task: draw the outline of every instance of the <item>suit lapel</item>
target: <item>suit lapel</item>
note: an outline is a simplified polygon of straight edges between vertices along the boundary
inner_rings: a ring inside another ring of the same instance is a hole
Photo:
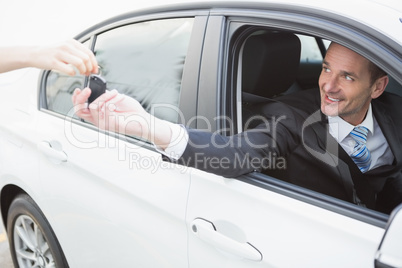
[[[327,117],[320,112],[320,96],[319,91],[310,91],[306,98],[307,103],[303,103],[299,104],[299,100],[289,103],[307,113],[305,122],[302,127],[302,139],[303,145],[308,152],[319,161],[326,163],[328,176],[342,183],[347,194],[352,201],[356,204],[360,204],[360,201],[356,194],[356,188],[363,202],[370,206],[374,205],[372,197],[375,196],[366,185],[361,172],[352,160],[334,138],[329,134]],[[372,100],[373,108],[373,113],[383,132],[395,157],[397,165],[402,165],[402,151],[400,147],[401,142],[398,137],[398,133],[402,133],[402,125],[397,128],[390,115],[385,112],[389,107],[385,108],[383,103],[378,99]],[[378,169],[368,172],[373,173]],[[375,187],[377,191],[379,187]]]
[[[338,180],[343,187],[350,201],[356,204],[360,204],[360,200],[357,198],[352,177],[347,162],[340,157],[340,152],[344,150],[333,137],[329,134],[327,117],[321,112],[320,107],[321,100],[319,90],[310,90],[303,95],[303,99],[307,101],[300,104],[300,99],[295,100],[289,104],[292,106],[298,108],[302,111],[306,112],[306,119],[302,126],[301,125],[302,141],[303,145],[307,152],[311,154],[319,162],[320,161],[325,163],[326,172],[329,173],[327,177],[333,180]],[[346,156],[352,161],[349,156],[345,153]]]
[[[327,117],[318,110],[307,118],[302,130],[303,134],[309,131],[314,131],[307,136],[313,136],[317,139],[308,139],[304,138],[302,139],[306,150],[315,157],[327,164],[327,171],[329,176],[341,182],[350,200],[356,204],[360,204],[360,200],[357,196],[351,174],[349,170],[348,161],[352,161],[353,166],[354,163],[335,139],[329,134]]]
[[[373,113],[388,143],[395,158],[396,165],[400,165],[402,162],[402,152],[400,148],[401,143],[398,136],[398,132],[395,127],[395,125],[391,117],[387,112],[387,111],[379,101],[375,100],[372,101]]]
[[[391,174],[395,170],[390,166],[382,167],[368,172],[367,175],[371,176],[370,181],[371,187],[367,187],[367,181],[353,161],[333,137],[329,134],[327,117],[318,110],[314,118],[315,124],[310,124],[317,138],[317,145],[320,149],[321,153],[325,152],[338,162],[335,167],[331,165],[328,166],[328,171],[337,176],[343,182],[345,189],[348,194],[356,204],[360,204],[360,198],[366,206],[373,209],[375,205],[375,193],[382,189],[384,181],[382,176],[378,176],[378,171],[382,174]],[[382,103],[373,101],[373,113],[395,157],[396,165],[402,165],[402,152],[399,147],[401,143],[398,136],[398,132],[392,119],[382,106]],[[359,196],[357,198],[356,190]]]
[[[379,99],[375,99],[372,101],[373,113],[395,157],[396,163],[402,165],[402,150],[400,150],[402,142],[399,138],[398,133],[402,131],[402,129],[397,130],[395,126],[396,124],[388,113],[388,109],[384,107],[384,105]],[[343,150],[334,138],[329,134],[328,127],[328,121],[326,116],[322,114],[320,110],[318,110],[305,121],[311,120],[309,121],[314,123],[309,123],[317,136],[317,143],[321,150],[327,151],[334,155],[338,157],[340,156],[343,161],[349,162],[350,157],[345,158],[344,154],[339,155],[339,150]],[[319,94],[313,97],[315,102],[319,103]]]

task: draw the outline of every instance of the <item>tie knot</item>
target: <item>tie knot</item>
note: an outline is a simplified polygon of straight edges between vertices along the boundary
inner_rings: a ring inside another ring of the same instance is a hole
[[[350,132],[351,136],[357,143],[362,144],[366,143],[367,138],[368,130],[366,127],[362,126],[357,126],[359,127],[356,127]]]

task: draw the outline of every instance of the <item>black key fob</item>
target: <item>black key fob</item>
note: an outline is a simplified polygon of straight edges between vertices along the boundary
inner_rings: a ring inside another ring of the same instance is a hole
[[[91,94],[88,99],[88,103],[91,103],[101,95],[104,93],[105,93],[107,84],[105,79],[102,77],[98,75],[92,75],[89,77],[89,81],[88,86],[91,90]]]

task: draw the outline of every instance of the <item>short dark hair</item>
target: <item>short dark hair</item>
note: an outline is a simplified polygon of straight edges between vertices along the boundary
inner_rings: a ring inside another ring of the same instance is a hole
[[[373,85],[377,79],[386,75],[388,74],[376,65],[370,61],[369,62],[369,70],[371,77],[371,85]]]
[[[368,63],[369,61],[369,67],[368,65],[370,76],[371,76],[370,79],[371,85],[373,85],[377,79],[386,75],[388,74],[380,68],[375,64],[371,62],[371,61],[367,59]],[[332,41],[330,44],[330,46],[334,43],[335,43],[339,45],[341,44]],[[329,48],[328,46],[328,48],[327,51]]]

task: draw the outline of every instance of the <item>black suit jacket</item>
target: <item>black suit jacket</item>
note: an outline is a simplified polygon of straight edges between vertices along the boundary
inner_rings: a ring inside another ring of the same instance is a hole
[[[327,119],[320,111],[320,98],[318,90],[309,90],[265,102],[254,107],[255,114],[259,115],[258,119],[261,123],[261,116],[266,119],[255,128],[230,137],[189,129],[189,142],[183,155],[178,162],[182,164],[227,177],[234,177],[254,171],[264,172],[297,185],[344,200],[358,204],[362,203],[370,208],[389,213],[397,205],[402,202],[402,153],[401,149],[402,139],[402,98],[393,94],[385,93],[380,97],[372,101],[373,113],[379,124],[390,146],[395,158],[393,165],[377,168],[366,173],[362,174],[353,161],[329,133]]]

